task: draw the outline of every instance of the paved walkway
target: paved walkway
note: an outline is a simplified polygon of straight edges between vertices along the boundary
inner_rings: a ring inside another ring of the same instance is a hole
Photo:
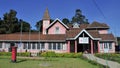
[[[91,60],[93,60],[103,65],[107,65],[111,68],[120,68],[120,64],[116,62],[112,61],[105,60],[97,57],[91,54],[83,54],[83,56]]]

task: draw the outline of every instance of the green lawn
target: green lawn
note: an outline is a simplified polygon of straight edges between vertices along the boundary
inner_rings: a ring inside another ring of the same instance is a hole
[[[0,55],[0,68],[98,68],[100,67],[91,64],[86,61],[79,58],[49,58],[51,59],[44,61],[46,60],[31,60],[19,59],[18,58],[17,63],[13,63],[9,62],[11,61],[10,56],[9,58],[7,57],[1,57]]]

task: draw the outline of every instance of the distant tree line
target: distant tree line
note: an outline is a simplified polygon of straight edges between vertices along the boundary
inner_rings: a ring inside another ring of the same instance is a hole
[[[27,22],[21,19],[19,19],[16,17],[17,13],[16,11],[11,9],[10,11],[5,13],[4,15],[3,13],[3,18],[0,18],[0,34],[4,34],[13,33],[20,32],[22,30],[22,32],[29,32],[30,30],[33,31],[42,31],[42,20],[40,20],[37,22],[36,23],[35,28],[36,26],[36,30],[32,30],[30,25],[29,22]],[[62,22],[67,25],[68,24],[78,23],[79,24],[89,24],[88,19],[87,20],[83,14],[82,16],[82,11],[79,9],[77,9],[74,16],[73,15],[72,20],[71,22],[68,18],[64,18],[63,17]],[[50,22],[53,22],[53,19],[50,19]],[[22,29],[21,28],[22,26]]]

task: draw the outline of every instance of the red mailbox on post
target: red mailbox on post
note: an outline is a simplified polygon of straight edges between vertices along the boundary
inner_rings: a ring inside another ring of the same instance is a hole
[[[11,60],[12,62],[16,62],[16,58],[17,52],[17,47],[13,45],[12,48],[12,53]]]

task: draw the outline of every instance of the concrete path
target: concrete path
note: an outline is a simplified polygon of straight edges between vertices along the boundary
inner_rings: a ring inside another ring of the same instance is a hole
[[[97,57],[92,54],[83,54],[83,56],[91,60],[93,60],[103,65],[107,65],[111,68],[120,68],[120,64],[116,62],[107,60],[102,59]]]

